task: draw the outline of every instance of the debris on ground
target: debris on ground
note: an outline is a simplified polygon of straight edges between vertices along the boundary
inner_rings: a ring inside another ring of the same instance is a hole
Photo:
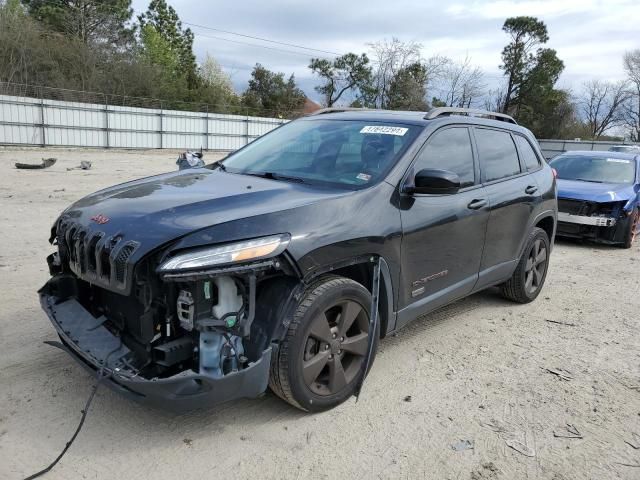
[[[563,430],[554,430],[553,433],[554,437],[559,438],[578,439],[582,439],[583,436],[574,425],[566,424]]]
[[[551,374],[555,375],[562,380],[567,381],[571,380],[573,379],[573,375],[569,372],[563,369],[544,368],[544,370]]]
[[[84,170],[88,170],[91,169],[92,165],[90,161],[81,161],[79,166],[75,167],[71,167],[67,168],[67,171],[80,169]]]
[[[505,440],[506,445],[519,453],[528,457],[535,457],[535,451],[531,448],[523,443],[513,438],[509,438]]]
[[[18,169],[43,169],[48,168],[55,164],[57,160],[56,158],[43,158],[41,163],[39,164],[22,163],[18,162],[15,163],[15,167]]]
[[[460,440],[460,441],[450,446],[455,451],[462,451],[472,449],[474,449],[474,444],[473,440]]]
[[[544,320],[547,322],[561,325],[574,327],[577,326],[575,323],[571,323],[553,320],[547,319]]]
[[[179,170],[194,168],[199,168],[204,167],[203,154],[202,152],[194,152],[189,151],[180,153],[176,163],[179,166]]]
[[[408,396],[405,396],[403,400],[406,402],[411,402],[412,400],[412,396],[410,395],[406,395]]]
[[[632,431],[631,436],[632,434],[632,441],[626,440],[625,439],[625,443],[635,449],[640,449],[640,435]]]
[[[189,438],[184,438],[183,441],[183,443],[189,447],[191,447],[193,444],[193,440]]]
[[[499,470],[496,465],[492,462],[486,462],[481,465],[481,469],[473,471],[471,474],[471,480],[482,480],[497,479],[498,477]]]

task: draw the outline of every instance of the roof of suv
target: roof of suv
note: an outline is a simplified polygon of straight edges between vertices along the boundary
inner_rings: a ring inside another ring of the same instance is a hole
[[[307,119],[325,118],[330,119],[357,120],[386,121],[401,122],[407,124],[426,126],[436,121],[441,122],[452,121],[466,123],[500,127],[518,131],[528,131],[523,127],[519,126],[512,117],[501,113],[470,109],[444,107],[432,109],[428,112],[373,109],[347,108],[336,108],[333,107],[319,110],[307,116]]]

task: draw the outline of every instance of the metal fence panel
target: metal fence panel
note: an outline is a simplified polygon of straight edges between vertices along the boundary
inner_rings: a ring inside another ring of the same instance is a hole
[[[551,159],[558,155],[567,151],[607,151],[610,147],[623,144],[622,142],[608,141],[574,140],[564,140],[540,139],[539,143],[542,151],[546,159]],[[626,145],[635,145],[627,142]]]
[[[77,101],[43,99],[18,95],[0,95],[0,145],[75,146],[81,147],[149,149],[153,148],[227,150],[236,150],[258,137],[288,121],[283,119],[211,113],[207,111],[188,111],[113,105],[108,104],[109,97],[103,96],[105,103],[88,103]]]

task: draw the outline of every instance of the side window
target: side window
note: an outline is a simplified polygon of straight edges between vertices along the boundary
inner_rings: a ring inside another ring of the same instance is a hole
[[[426,168],[449,170],[459,175],[461,186],[466,186],[473,185],[475,180],[473,154],[468,129],[463,127],[454,127],[437,132],[429,139],[427,144],[424,149],[420,152],[414,168],[416,172]]]
[[[481,165],[484,175],[485,181],[490,181],[500,179],[518,174],[521,172],[519,160],[516,148],[511,136],[508,132],[479,128],[475,128],[475,134]]]
[[[519,135],[514,135],[521,157],[525,164],[528,171],[532,171],[537,170],[540,166],[540,161],[538,157],[530,144],[527,139]]]

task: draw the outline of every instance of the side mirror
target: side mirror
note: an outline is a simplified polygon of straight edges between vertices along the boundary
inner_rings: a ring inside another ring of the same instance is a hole
[[[411,194],[453,194],[458,192],[460,188],[460,181],[459,176],[455,173],[447,170],[433,169],[423,169],[416,173],[415,178],[414,185],[407,185],[405,192]]]

